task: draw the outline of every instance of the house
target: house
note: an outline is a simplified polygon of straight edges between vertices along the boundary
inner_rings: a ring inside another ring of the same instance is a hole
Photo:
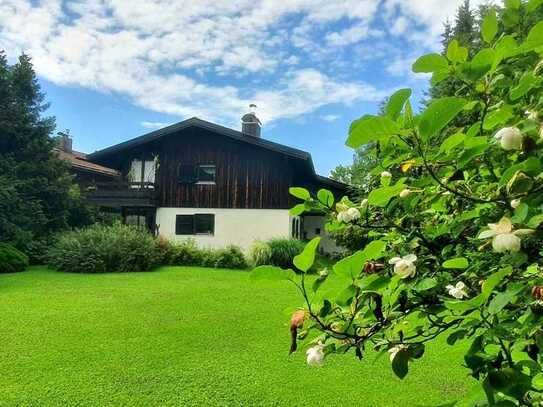
[[[324,251],[337,251],[334,242],[325,235],[323,214],[310,214],[294,218],[288,212],[298,201],[289,194],[289,187],[300,186],[315,192],[322,188],[330,190],[338,199],[347,194],[347,185],[316,174],[310,153],[266,140],[261,137],[261,123],[253,112],[243,116],[241,132],[196,118],[192,118],[87,155],[71,151],[71,140],[64,139],[61,155],[70,161],[87,200],[99,206],[120,211],[126,223],[145,226],[159,235],[174,240],[193,238],[201,246],[218,247],[234,244],[247,250],[255,240],[264,240],[276,237],[295,237],[307,239],[322,234]]]

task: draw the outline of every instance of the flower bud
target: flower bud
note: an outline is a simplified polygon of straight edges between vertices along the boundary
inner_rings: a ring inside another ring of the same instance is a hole
[[[501,147],[505,150],[519,150],[522,148],[522,144],[523,136],[521,132],[518,128],[514,127],[508,127],[500,130],[496,133],[495,137],[500,143]]]
[[[517,209],[520,205],[521,204],[521,200],[519,199],[513,199],[510,203],[510,205],[513,209]]]
[[[362,209],[366,209],[367,208],[369,203],[368,199],[363,199],[361,202],[360,206]]]
[[[538,301],[543,299],[543,286],[534,286],[532,289],[532,294],[535,299],[538,300]]]
[[[407,189],[402,190],[399,195],[402,199],[409,197],[411,195],[412,191],[406,188]]]
[[[391,178],[392,176],[392,174],[388,171],[384,171],[379,175],[383,178]]]

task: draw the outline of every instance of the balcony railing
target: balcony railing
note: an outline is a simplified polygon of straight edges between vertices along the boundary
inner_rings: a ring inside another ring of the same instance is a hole
[[[87,187],[84,193],[86,201],[100,206],[115,207],[148,207],[156,205],[156,199],[155,184],[150,182],[107,182],[103,183],[97,183]]]

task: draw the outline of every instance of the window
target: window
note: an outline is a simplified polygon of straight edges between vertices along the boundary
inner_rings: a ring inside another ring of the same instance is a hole
[[[138,159],[134,159],[131,164],[131,168],[128,175],[129,181],[133,183],[131,188],[141,188],[142,186],[149,187],[153,186],[148,184],[154,184],[155,182],[156,168],[155,161],[151,160],[147,160],[143,161]],[[141,184],[145,182],[145,185]]]
[[[199,165],[195,166],[193,165],[179,164],[178,169],[177,177],[179,183],[187,184],[191,184],[196,183],[206,185],[215,184],[216,178],[216,166],[207,164],[203,165]]]
[[[178,169],[177,176],[179,184],[180,183],[190,184],[196,182],[195,171],[195,170],[194,166],[190,165],[179,164]]]
[[[215,214],[196,214],[194,215],[176,215],[176,235],[214,235],[215,219]]]
[[[197,179],[198,183],[203,184],[213,184],[215,183],[216,175],[216,169],[215,165],[198,165],[197,168]]]

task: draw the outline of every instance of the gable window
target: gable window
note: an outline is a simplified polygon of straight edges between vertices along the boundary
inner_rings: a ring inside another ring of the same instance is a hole
[[[215,214],[197,214],[193,215],[176,215],[176,235],[213,235],[215,227]]]
[[[139,188],[143,187],[152,188],[155,182],[156,172],[156,165],[155,161],[151,160],[144,160],[134,159],[131,163],[130,172],[129,170],[128,179],[132,184],[131,188]]]
[[[211,164],[192,165],[180,164],[178,167],[177,176],[178,182],[184,184],[193,184],[193,183],[205,185],[210,185],[215,184],[216,178],[216,166]]]
[[[216,169],[215,165],[198,165],[197,168],[197,182],[200,184],[215,184],[216,176]]]
[[[194,183],[196,182],[195,169],[193,165],[188,165],[180,164],[178,167],[177,176],[178,182],[187,184]]]

